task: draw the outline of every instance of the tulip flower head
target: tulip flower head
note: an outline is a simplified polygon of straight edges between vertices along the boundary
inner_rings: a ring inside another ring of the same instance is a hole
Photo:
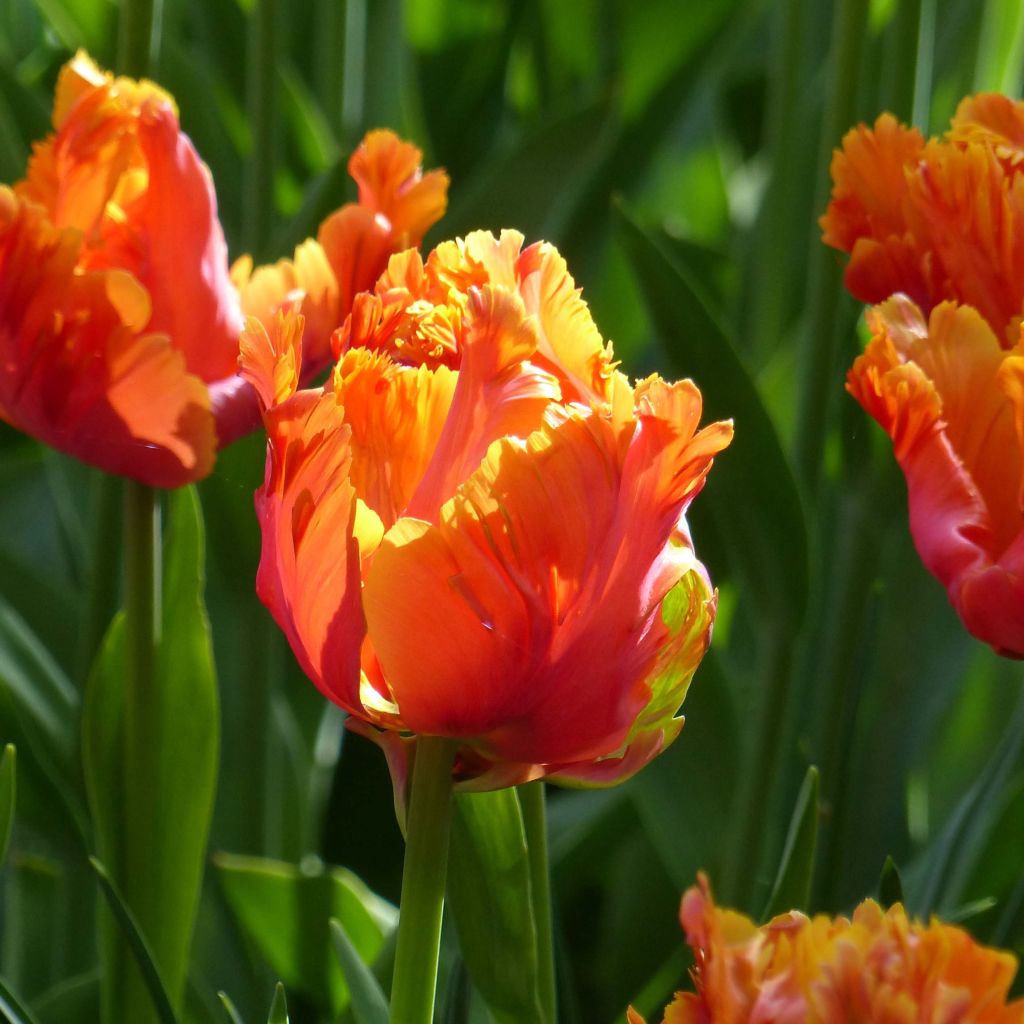
[[[1017,964],[1013,954],[981,946],[964,930],[934,919],[927,925],[911,920],[899,903],[884,911],[871,899],[859,904],[850,919],[820,915],[811,919],[796,911],[780,915],[760,927],[744,915],[715,906],[706,878],[699,876],[699,884],[686,892],[679,917],[696,960],[692,974],[697,993],[679,993],[664,1013],[663,1024],[742,1024],[771,1021],[777,1024],[844,1024],[849,1021],[892,1022],[960,1022],[964,1024],[1018,1024],[1024,1020],[1024,1001],[1006,1002]],[[642,1018],[630,1009],[629,1024],[643,1024]]]
[[[59,74],[53,114],[54,132],[35,147],[24,181],[0,192],[0,413],[16,427],[102,468],[158,486],[173,486],[202,477],[212,468],[217,443],[208,385],[233,374],[242,315],[236,290],[229,281],[226,250],[209,173],[180,127],[173,99],[155,84],[106,75],[81,52]]]
[[[400,776],[404,738],[416,733],[459,740],[456,778],[467,786],[493,788],[547,775],[578,782],[612,782],[637,770],[676,736],[683,722],[675,714],[709,638],[717,599],[690,540],[684,513],[731,434],[731,423],[698,428],[702,397],[691,381],[669,384],[653,376],[633,387],[616,368],[557,250],[543,242],[523,248],[523,236],[507,230],[498,238],[481,231],[437,247],[425,262],[414,250],[395,255],[373,290],[356,296],[350,317],[332,339],[337,363],[322,389],[300,391],[302,319],[286,312],[270,326],[251,320],[242,342],[242,371],[260,395],[268,437],[267,476],[255,499],[263,537],[257,588],[311,680],[384,747]]]
[[[941,582],[968,631],[1005,655],[1024,657],[1024,524],[1021,483],[1024,466],[1024,347],[1021,340],[1024,277],[1024,104],[990,93],[963,100],[945,137],[928,141],[887,114],[850,132],[832,158],[833,196],[822,222],[825,242],[850,254],[845,284],[858,299],[876,304],[867,316],[872,339],[849,373],[847,389],[888,433],[907,481],[911,530],[922,561]]]
[[[330,216],[321,227],[320,240],[303,243],[294,260],[254,271],[245,257],[230,270],[210,173],[180,127],[174,99],[153,83],[110,76],[80,52],[59,74],[53,113],[53,133],[35,145],[24,180],[0,191],[0,417],[45,442],[104,469],[154,486],[173,487],[201,478],[212,469],[217,448],[259,424],[255,397],[237,374],[238,342],[246,314],[271,318],[281,306],[301,308],[317,323],[317,348],[307,354],[307,373],[327,365],[329,333],[345,319],[356,288],[368,287],[385,268],[390,253],[414,244],[445,208],[447,178],[440,172],[421,175],[418,150],[387,132],[372,132],[351,158],[361,197]]]

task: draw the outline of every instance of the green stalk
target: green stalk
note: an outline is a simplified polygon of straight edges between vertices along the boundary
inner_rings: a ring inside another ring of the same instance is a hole
[[[543,779],[517,787],[527,842],[532,904],[536,932],[541,1006],[545,1021],[554,1024],[557,1019],[557,995],[554,953],[552,901],[548,851],[548,840],[545,791]]]
[[[155,0],[122,0],[121,14],[119,24],[117,59],[119,72],[134,78],[142,78],[148,74],[154,59]]]
[[[431,1024],[435,997],[452,806],[451,772],[456,748],[452,741],[438,737],[421,736],[417,739],[406,828],[406,846],[390,1013],[391,1024]]]
[[[161,616],[160,600],[162,560],[159,494],[154,488],[125,479],[124,528],[125,671],[122,764],[123,832],[116,881],[134,913],[148,919],[146,910],[152,898],[151,886],[155,883],[148,868],[153,860],[154,795],[159,791],[160,706],[156,691],[157,655]],[[118,1001],[105,1020],[121,1019],[125,1007],[149,1006],[142,979],[125,948],[118,962],[126,968],[128,975],[113,984],[111,994]]]
[[[250,18],[247,88],[247,111],[252,130],[252,150],[248,159],[245,196],[245,243],[248,250],[259,262],[270,233],[272,211],[274,207],[273,186],[276,163],[276,106],[275,99],[277,50],[279,37],[278,0],[256,0]]]
[[[801,360],[802,374],[795,457],[797,473],[811,496],[815,493],[820,475],[833,393],[840,390],[834,371],[837,350],[841,288],[839,262],[834,254],[815,241],[818,251],[812,260],[809,290],[809,323]],[[817,212],[824,212],[829,192],[828,168],[830,152],[853,123],[868,19],[869,0],[840,0],[834,23],[830,62],[834,70],[828,88],[829,99],[824,115]]]

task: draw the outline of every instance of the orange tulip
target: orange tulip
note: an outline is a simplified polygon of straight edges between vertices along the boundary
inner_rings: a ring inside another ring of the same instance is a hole
[[[0,187],[0,418],[46,442],[109,471],[167,488],[201,478],[211,470],[217,448],[259,423],[255,397],[237,374],[238,338],[247,312],[270,317],[280,304],[303,305],[322,318],[320,348],[306,362],[311,373],[328,360],[327,337],[346,315],[354,287],[366,287],[384,270],[389,253],[418,242],[421,234],[444,209],[446,180],[438,171],[420,179],[418,151],[386,132],[371,133],[352,159],[361,199],[332,215],[321,228],[322,245],[307,243],[285,289],[277,269],[250,275],[244,262],[230,272],[210,174],[181,128],[173,99],[153,83],[114,77],[101,71],[81,52],[59,74],[53,113],[54,132],[34,148],[25,179],[10,189]]]
[[[333,339],[338,362],[324,388],[300,391],[302,318],[283,313],[269,331],[251,320],[242,342],[242,371],[259,392],[269,439],[266,479],[255,500],[264,538],[257,587],[312,681],[385,747],[401,775],[403,736],[419,734],[459,739],[456,778],[482,789],[548,776],[608,783],[635,771],[677,735],[683,720],[674,716],[710,637],[716,597],[692,547],[684,516],[716,455],[731,439],[731,424],[718,423],[698,431],[701,395],[689,380],[670,385],[653,376],[632,388],[615,366],[558,252],[544,242],[523,249],[521,235],[479,233],[439,246],[425,263],[414,250],[394,256],[373,292],[357,296],[351,316]]]
[[[850,132],[832,160],[833,196],[822,222],[825,242],[850,253],[845,282],[856,297],[877,305],[868,316],[872,339],[849,373],[847,389],[889,434],[908,483],[911,531],[924,564],[945,585],[950,600],[969,631],[1005,655],[1024,656],[1024,524],[1021,491],[1024,432],[1024,368],[1021,332],[1024,288],[1024,104],[991,93],[963,100],[945,138],[925,143],[919,133],[883,114],[872,129],[862,126]]]
[[[1018,1024],[1024,1020],[1024,1001],[1005,1001],[1016,970],[1016,958],[1009,953],[980,946],[963,930],[934,919],[927,926],[909,919],[899,903],[884,911],[871,899],[859,904],[851,918],[818,916],[811,919],[796,911],[778,916],[760,928],[744,915],[715,907],[706,878],[699,876],[699,883],[683,896],[680,919],[694,953],[696,994],[680,992],[664,1012],[664,1024],[741,1024],[770,1021],[779,1024],[845,1024],[850,1021],[869,1021],[875,1024],[914,1024],[927,1021],[966,1024]],[[629,1024],[643,1024],[642,1018],[630,1009]]]

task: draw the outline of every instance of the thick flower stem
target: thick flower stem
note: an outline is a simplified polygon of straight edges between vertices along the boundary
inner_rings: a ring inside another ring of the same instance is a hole
[[[545,1022],[552,1024],[557,1020],[557,997],[553,934],[553,923],[544,781],[540,780],[520,786],[518,790],[528,848],[531,894],[536,932],[541,1004]]]
[[[451,773],[456,746],[449,740],[437,737],[422,736],[417,738],[406,830],[406,847],[390,1014],[391,1024],[430,1024],[433,1016],[452,806],[452,788]]]
[[[121,757],[122,777],[121,841],[115,863],[118,882],[125,899],[136,914],[144,919],[155,881],[150,875],[155,837],[153,804],[158,788],[160,734],[159,705],[156,692],[157,656],[161,616],[160,598],[162,561],[159,492],[148,486],[126,479],[124,509],[124,562],[125,656]],[[129,976],[119,982],[114,1012],[107,1020],[118,1019],[122,1015],[118,1007],[148,1005],[140,976],[129,966]],[[128,951],[123,949],[118,963],[129,964]]]

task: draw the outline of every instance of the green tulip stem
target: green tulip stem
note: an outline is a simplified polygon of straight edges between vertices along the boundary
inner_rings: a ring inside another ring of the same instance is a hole
[[[151,772],[157,763],[152,750],[160,723],[153,720],[159,709],[152,690],[155,685],[157,649],[159,637],[162,550],[160,544],[160,508],[158,492],[148,486],[126,479],[124,518],[124,586],[126,653],[124,740],[124,759],[126,786],[126,813],[133,818],[137,815],[144,819],[150,816],[150,809],[144,805],[153,800],[155,780],[140,777],[141,773]],[[127,854],[125,866],[145,862],[145,850]],[[129,894],[133,888],[131,879],[120,879],[123,890]],[[127,829],[127,836],[138,836],[139,829]],[[141,800],[144,806],[131,806]]]
[[[456,746],[451,740],[438,737],[422,736],[417,738],[406,827],[406,846],[390,1014],[391,1024],[430,1024],[433,1018],[452,808],[452,768]]]
[[[133,78],[142,78],[149,75],[154,55],[154,25],[158,20],[155,0],[122,0],[118,34],[117,63],[119,72]]]
[[[552,903],[549,863],[545,790],[543,779],[518,787],[527,842],[532,904],[536,931],[541,1003],[545,1022],[554,1024],[557,1019],[557,994],[554,955]]]
[[[124,482],[124,544],[123,563],[125,652],[121,759],[123,824],[118,852],[100,850],[101,856],[111,859],[118,886],[132,911],[143,917],[157,879],[152,878],[154,806],[160,760],[160,709],[156,691],[157,653],[161,615],[160,597],[162,560],[159,491],[129,479]],[[142,987],[142,979],[129,964],[130,956],[124,947],[116,962],[130,973],[118,980],[111,975],[105,1021],[121,1019],[124,1005],[141,1005],[144,997],[128,995],[129,990]]]

